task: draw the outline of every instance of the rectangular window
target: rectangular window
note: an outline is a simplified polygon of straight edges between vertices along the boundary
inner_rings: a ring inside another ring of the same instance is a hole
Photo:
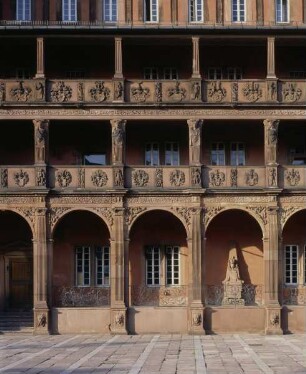
[[[104,0],[104,21],[107,22],[117,22],[117,0]]]
[[[160,285],[160,248],[155,246],[151,246],[146,248],[146,284],[150,286],[159,285]]]
[[[106,154],[98,154],[91,153],[93,154],[88,154],[83,156],[83,165],[106,165]]]
[[[203,20],[203,0],[189,0],[189,21],[192,22],[202,22]]]
[[[297,284],[298,278],[298,246],[296,245],[288,245],[286,246],[285,247],[285,284],[292,285],[293,285]]]
[[[306,77],[306,71],[301,70],[299,71],[290,71],[289,73],[289,77],[293,79],[305,79]]]
[[[30,21],[31,19],[31,0],[17,0],[16,3],[16,20],[21,21]]]
[[[165,165],[174,166],[175,166],[179,165],[179,146],[177,142],[167,142],[165,145]]]
[[[168,80],[177,80],[178,78],[177,69],[172,67],[168,67],[163,69],[163,79]]]
[[[76,285],[79,286],[90,286],[91,279],[90,264],[90,247],[77,247],[76,250]]]
[[[242,79],[242,73],[240,68],[227,68],[224,75],[224,79],[234,80],[238,80]]]
[[[155,80],[159,79],[158,68],[154,67],[145,67],[144,70],[144,79],[149,80]]]
[[[179,285],[180,283],[179,275],[180,275],[179,251],[179,247],[175,246],[167,246],[166,249],[166,284],[169,285]]]
[[[245,0],[232,0],[232,21],[235,22],[245,22],[246,18]]]
[[[220,68],[216,68],[212,67],[208,69],[208,71],[207,76],[209,80],[219,80],[223,79],[222,69]]]
[[[276,0],[276,22],[279,23],[288,23],[289,21],[289,0]]]
[[[95,267],[96,282],[95,282],[97,286],[109,286],[110,284],[110,254],[109,247],[99,247],[101,248],[96,248],[95,253],[96,262]]]
[[[31,77],[29,69],[25,68],[16,68],[15,73],[16,80],[17,79],[30,79]]]
[[[77,20],[77,0],[63,0],[62,3],[62,20],[66,22],[76,22]]]
[[[217,143],[213,143],[211,149],[211,164],[214,165],[220,166],[225,165],[225,148],[224,143],[219,142]]]
[[[231,143],[231,148],[230,155],[231,165],[234,166],[241,166],[245,165],[245,147],[244,143],[237,142],[239,143]]]
[[[242,79],[242,69],[237,67],[222,68],[220,67],[210,67],[212,68],[208,68],[207,74],[207,78],[210,80],[219,80],[223,79],[232,80],[237,80]]]
[[[147,22],[158,22],[158,0],[144,0],[144,21]]]
[[[75,69],[73,70],[69,70],[65,72],[65,75],[67,79],[81,79],[85,78],[85,70],[81,69]]]
[[[155,143],[147,143],[145,147],[145,165],[150,166],[157,166],[160,164],[159,159],[159,144],[154,142]]]

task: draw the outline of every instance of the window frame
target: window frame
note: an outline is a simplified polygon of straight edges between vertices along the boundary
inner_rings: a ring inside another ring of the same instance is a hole
[[[21,21],[25,22],[33,20],[32,19],[32,1],[30,0],[16,0],[16,21]],[[28,18],[25,16],[27,16],[26,11],[27,13],[27,6],[28,8]],[[19,14],[22,13],[22,17],[20,18],[19,19]]]
[[[203,0],[189,0],[188,4],[189,16],[189,23],[203,23],[204,19],[204,11]],[[200,17],[198,17],[198,13],[200,10]]]
[[[210,157],[211,165],[214,166],[226,166],[226,151],[225,142],[217,141],[211,143],[210,152]],[[213,146],[214,144],[218,145],[218,146],[215,152],[219,152],[219,145],[222,144],[223,146],[224,159],[224,163],[222,164],[221,165],[219,161],[219,157],[218,153],[217,153],[218,159],[217,163],[215,165],[212,160]]]
[[[179,142],[177,141],[166,141],[164,145],[164,165],[167,166],[179,166],[180,164],[180,153]],[[170,155],[171,162],[169,165],[167,162],[167,145],[169,145],[171,146]],[[177,148],[177,164],[175,163],[173,158],[174,154],[172,153],[176,152],[173,150],[173,145],[176,144]]]
[[[284,282],[286,286],[297,286],[299,282],[299,245],[295,244],[288,244],[284,246]],[[296,246],[296,270],[291,269],[293,265],[292,262],[293,257],[292,254],[292,248]],[[290,249],[289,264],[287,264],[287,258],[286,256],[287,252],[287,248],[289,248]],[[289,278],[290,282],[287,282],[287,265],[289,265]],[[292,282],[293,277],[294,279],[293,271],[297,272],[296,273],[296,282]]]
[[[153,142],[146,142],[145,145],[145,163],[144,161],[145,166],[154,166],[152,167],[160,166],[160,146],[159,142],[151,141]],[[157,145],[158,159],[156,165],[154,162],[154,149],[153,145]],[[147,152],[150,152],[150,163],[147,163]],[[150,151],[147,151],[147,147],[150,146]]]
[[[104,0],[103,3],[103,21],[106,23],[117,23],[118,19],[118,4],[117,0]],[[107,16],[107,2],[109,3],[108,7],[109,11]],[[115,8],[115,15],[113,12],[114,6]],[[108,18],[110,19],[107,19]]]
[[[110,246],[102,246],[98,247],[98,246],[94,248],[95,258],[94,264],[95,268],[95,279],[94,284],[95,282],[95,287],[110,287],[110,274],[111,270],[110,263]],[[98,284],[98,276],[99,272],[98,267],[97,251],[101,249],[102,255],[102,257],[101,262],[102,260],[101,268],[102,266],[101,274],[102,274],[101,278],[102,282],[101,284]],[[105,262],[108,261],[108,282],[106,282],[106,273],[105,269],[107,265],[106,266]],[[108,257],[106,260],[106,250],[108,251],[107,255]]]
[[[166,245],[165,248],[165,285],[168,287],[175,286],[179,286],[181,283],[181,263],[180,257],[181,259],[180,252],[180,247],[176,245]],[[168,265],[169,257],[168,259],[169,252],[168,254],[169,249],[171,252],[171,256],[170,261],[171,271],[170,269],[171,275],[171,281],[172,282],[168,283]],[[177,277],[174,275],[175,271],[173,268],[175,266],[174,261],[175,261],[174,254],[175,256],[174,251],[177,250],[177,257],[178,265],[177,263],[178,269],[178,275]],[[174,283],[176,278],[178,283]]]
[[[91,250],[90,246],[83,245],[81,246],[76,246],[75,251],[75,286],[78,287],[90,287],[91,285]],[[88,250],[89,259],[87,260],[88,262],[88,284],[85,284],[85,272],[84,267],[85,269],[85,264],[84,264],[86,260],[85,257],[85,250]],[[79,264],[78,251],[81,250],[82,252],[81,261],[81,265],[82,269],[79,273]],[[82,276],[82,282],[79,282],[78,276],[81,272]]]
[[[78,4],[77,0],[62,0],[62,22],[78,22],[78,10],[77,8]],[[65,2],[67,2],[68,6],[68,19],[65,19]],[[72,3],[74,3],[75,10],[74,15],[72,13]],[[74,18],[76,19],[73,19]]]
[[[161,247],[156,245],[147,245],[149,246],[145,246],[145,282],[147,287],[160,287],[161,285],[161,270],[162,262],[161,251]],[[158,284],[155,279],[154,261],[155,261],[154,255],[154,251],[158,249]],[[149,272],[148,268],[149,266],[148,264],[149,260],[152,261],[151,268],[152,266],[151,275],[152,282],[150,285],[148,282],[149,277],[148,276]],[[149,251],[152,251],[151,255]],[[149,259],[150,254],[151,256]]]
[[[232,22],[235,23],[242,23],[246,22],[247,17],[246,6],[246,1],[244,0],[232,0],[231,6]],[[234,19],[235,17],[234,13],[237,12],[237,19]],[[243,20],[240,18],[242,18],[241,14],[242,12],[244,13]],[[237,5],[237,10],[235,11],[235,2]],[[243,6],[243,12],[240,8],[242,4]]]
[[[177,68],[175,67],[164,67],[163,70],[163,76],[162,74],[163,80],[177,80],[179,79],[178,74]],[[169,78],[166,78],[166,75],[168,74],[169,76]],[[167,69],[169,71],[168,73],[167,74]]]
[[[143,70],[143,74],[144,80],[158,80],[159,78],[159,69],[157,67],[151,66],[153,67],[144,67]],[[156,78],[155,76],[156,74]]]
[[[230,161],[230,166],[245,166],[246,164],[246,150],[245,143],[240,141],[234,141],[230,143],[230,151],[229,149],[230,155],[229,154]],[[237,149],[237,146],[240,144],[244,145],[243,146],[244,155],[243,156],[243,163],[242,165],[238,163],[237,162],[237,157],[239,162],[239,149]],[[236,155],[236,162],[234,165],[232,162],[232,147],[235,143],[236,147],[236,151],[235,149]]]
[[[282,23],[283,24],[291,23],[290,22],[290,1],[288,0],[276,0],[275,9],[275,22],[278,24]],[[286,1],[287,10],[286,15],[286,20],[284,20],[283,6],[283,2]],[[278,15],[280,15],[280,19],[278,19]]]
[[[143,18],[145,23],[158,23],[159,21],[159,1],[157,0],[144,0],[144,16]],[[154,8],[156,8],[156,13],[154,16]],[[148,5],[149,7],[149,13],[148,10]]]

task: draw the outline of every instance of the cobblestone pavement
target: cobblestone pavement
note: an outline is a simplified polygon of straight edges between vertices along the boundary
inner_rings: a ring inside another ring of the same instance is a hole
[[[197,336],[181,335],[149,335],[127,336],[92,335],[68,335],[46,336],[16,335],[0,335],[0,373],[8,373],[12,374],[23,373],[95,373],[126,374],[181,374],[230,373],[234,374],[245,373],[251,374],[264,373],[301,373],[306,374],[306,335],[266,336],[246,334]]]

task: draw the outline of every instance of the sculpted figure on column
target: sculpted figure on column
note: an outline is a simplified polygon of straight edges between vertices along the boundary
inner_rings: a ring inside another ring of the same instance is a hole
[[[197,119],[191,119],[187,121],[189,128],[189,160],[190,164],[198,164],[200,163],[201,155],[201,132],[202,128],[203,120]]]
[[[112,130],[112,156],[113,164],[121,164],[123,163],[125,136],[125,132],[126,120],[117,119],[115,120],[111,120]]]
[[[265,158],[266,164],[273,164],[277,163],[277,150],[278,136],[278,132],[279,120],[264,120],[265,132]]]
[[[35,131],[35,163],[43,163],[43,164],[47,162],[47,155],[48,139],[48,135],[49,121],[47,120],[33,120]]]

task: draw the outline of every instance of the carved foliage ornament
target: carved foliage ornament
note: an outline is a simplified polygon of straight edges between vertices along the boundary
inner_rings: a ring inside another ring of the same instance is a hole
[[[132,207],[134,208],[128,207],[130,208],[125,209],[125,220],[127,225],[130,225],[136,218],[139,215],[143,212],[147,210],[147,208],[143,207]]]
[[[106,185],[108,180],[108,178],[107,174],[103,171],[99,169],[94,172],[93,173],[91,177],[92,182],[95,187],[102,187]]]
[[[177,187],[181,186],[185,184],[185,174],[183,171],[176,169],[170,173],[170,180],[171,186],[173,186]]]
[[[27,172],[21,169],[19,172],[14,173],[14,176],[15,184],[19,186],[20,187],[24,187],[28,184],[29,180],[29,176]]]
[[[186,223],[187,227],[189,228],[191,224],[192,218],[192,214],[193,208],[179,207],[172,207],[172,211],[173,209],[177,214],[181,216]]]
[[[186,94],[187,92],[185,88],[181,87],[180,86],[180,82],[177,81],[175,85],[175,87],[172,87],[167,90],[167,96],[172,99],[177,101],[181,101],[186,98]]]
[[[111,227],[112,226],[113,226],[114,221],[113,214],[113,210],[109,208],[103,208],[98,207],[100,208],[94,208],[92,209],[100,215],[100,216],[104,217]]]
[[[72,176],[70,172],[66,169],[62,171],[57,173],[57,178],[56,178],[58,183],[60,187],[67,187],[71,184],[72,180]]]
[[[66,85],[64,81],[58,81],[53,87],[51,90],[51,100],[54,102],[66,102],[70,100],[72,96],[72,89],[70,86]]]
[[[147,185],[149,181],[149,174],[145,171],[141,169],[133,172],[133,178],[134,182],[137,187],[143,187],[147,186]]]
[[[247,210],[254,212],[260,219],[264,225],[267,225],[268,221],[267,216],[267,211],[266,207],[260,206],[258,207],[247,207]]]
[[[250,170],[246,172],[245,177],[245,181],[248,186],[254,186],[258,184],[258,179],[259,181],[258,175],[255,171],[254,169],[250,169]]]
[[[30,97],[32,90],[31,88],[24,86],[24,82],[23,81],[19,81],[18,83],[18,87],[14,88],[11,89],[10,92],[11,97],[16,100],[20,102],[27,102]]]
[[[208,97],[210,97],[213,101],[217,102],[221,102],[226,96],[227,91],[226,90],[222,85],[221,81],[213,81],[215,82],[210,82],[208,90]]]
[[[293,168],[290,170],[286,170],[285,175],[287,181],[290,185],[291,186],[297,186],[299,183],[301,178],[300,177],[300,172],[297,170]]]
[[[244,96],[251,102],[255,102],[259,100],[262,96],[262,89],[261,89],[259,84],[254,82],[251,82],[244,85],[243,92]]]
[[[223,210],[224,210],[224,208],[219,206],[220,207],[206,207],[204,210],[204,222],[206,227],[207,227],[210,221],[218,214]]]
[[[224,185],[225,179],[225,173],[220,171],[219,169],[214,170],[216,171],[211,171],[209,174],[210,185],[215,187],[219,187]]]
[[[298,207],[289,206],[291,207],[285,207],[280,209],[280,222],[282,227],[283,227],[289,218],[296,212],[301,209]]]
[[[102,102],[108,100],[110,96],[110,89],[104,86],[104,82],[102,81],[96,81],[95,83],[95,87],[92,87],[89,91],[92,101],[98,102]]]
[[[158,167],[155,171],[155,183],[156,187],[163,187],[163,169],[159,168]]]
[[[138,87],[131,87],[131,95],[133,100],[137,102],[146,102],[147,99],[150,95],[150,89],[147,87],[143,87],[143,82],[139,82],[138,85]]]
[[[53,207],[49,212],[50,223],[53,228],[57,222],[63,214],[70,210],[71,210],[71,208],[65,207]]]

